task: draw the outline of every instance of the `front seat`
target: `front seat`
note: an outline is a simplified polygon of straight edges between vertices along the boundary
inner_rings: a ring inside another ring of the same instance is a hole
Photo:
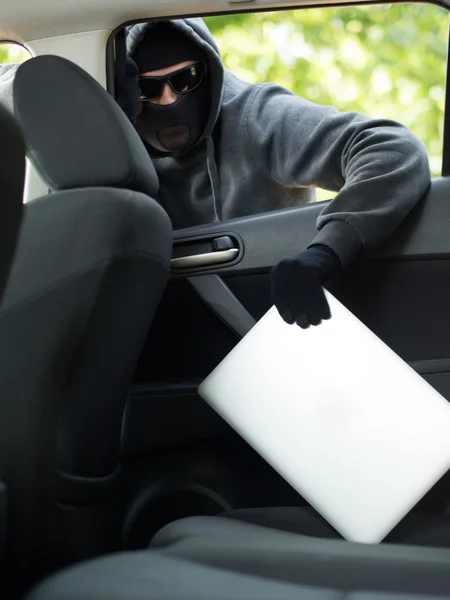
[[[20,65],[14,83],[15,116],[24,133],[29,158],[52,192],[26,204],[20,239],[0,313],[0,425],[0,472],[6,482],[9,508],[7,546],[11,581],[21,588],[49,570],[87,556],[114,550],[118,544],[121,506],[120,433],[125,400],[142,347],[168,277],[172,247],[172,228],[167,214],[151,197],[157,194],[158,182],[155,170],[136,132],[113,99],[96,81],[70,61],[54,56],[41,56]]]
[[[11,114],[0,104],[0,240],[0,306],[15,251],[20,229],[21,220],[23,212],[23,194],[25,174],[25,144],[21,133]],[[0,478],[0,596],[4,577],[4,557],[6,514],[7,509],[6,500],[6,490],[4,482]]]
[[[23,195],[25,175],[25,144],[20,130],[12,116],[4,107],[0,104],[0,192],[1,196],[0,207],[0,304],[9,274],[11,265],[16,248],[23,211]]]

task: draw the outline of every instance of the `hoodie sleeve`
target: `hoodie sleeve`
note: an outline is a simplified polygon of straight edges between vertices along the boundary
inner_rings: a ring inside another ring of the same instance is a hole
[[[336,252],[344,265],[351,263],[360,250],[372,250],[390,236],[426,192],[431,180],[429,165],[425,147],[419,139],[400,123],[385,119],[372,119],[355,112],[342,113],[331,107],[316,105],[296,96],[284,88],[270,84],[261,86],[248,107],[245,122],[250,149],[260,167],[271,180],[282,186],[298,187],[313,186],[340,192],[320,214],[317,224],[318,234],[311,244],[324,244]]]

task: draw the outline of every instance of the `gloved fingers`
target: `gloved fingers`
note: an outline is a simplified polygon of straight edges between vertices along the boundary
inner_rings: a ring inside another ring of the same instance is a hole
[[[295,323],[295,319],[293,314],[291,310],[288,308],[277,308],[282,318],[287,324],[292,325]]]
[[[311,325],[316,326],[323,321],[331,318],[330,308],[322,286],[324,254],[315,250],[315,255],[312,251],[305,251],[298,256],[282,260],[272,268],[272,295],[273,301],[283,319],[290,324],[296,323],[300,327],[305,329]]]
[[[321,324],[322,323],[322,319],[320,316],[314,315],[316,316],[310,316],[309,319],[309,324],[315,326],[317,326]]]
[[[326,320],[331,318],[331,314],[328,302],[322,287],[317,289],[317,293],[311,306],[310,315],[310,319],[316,320],[320,318]]]
[[[282,319],[287,323],[291,325],[295,323],[294,314],[290,308],[288,299],[289,297],[285,292],[282,278],[281,277],[277,266],[272,269],[271,280],[271,293],[273,302],[277,309]]]
[[[320,307],[320,314],[322,319],[327,320],[331,318],[331,313],[329,305],[325,295],[323,295],[322,300]]]
[[[303,329],[305,329],[309,328],[310,324],[311,324],[307,316],[304,314],[297,318],[296,323],[297,325]]]
[[[322,287],[318,287],[316,291],[312,296],[310,305],[307,307],[305,307],[305,315],[310,325],[317,326],[321,324],[323,319],[329,319],[331,316],[329,306]]]

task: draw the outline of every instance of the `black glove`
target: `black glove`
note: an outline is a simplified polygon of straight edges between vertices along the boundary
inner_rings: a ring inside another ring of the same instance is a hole
[[[337,254],[331,249],[324,245],[315,245],[293,257],[282,260],[272,269],[272,299],[282,318],[289,324],[296,324],[305,329],[312,325],[319,325],[323,319],[329,319],[331,315],[328,303],[323,291],[322,285],[343,267]]]
[[[132,123],[134,123],[142,110],[142,104],[140,100],[140,90],[138,80],[139,70],[134,60],[127,56],[124,68],[119,70],[117,74],[116,85],[116,100],[119,105]]]

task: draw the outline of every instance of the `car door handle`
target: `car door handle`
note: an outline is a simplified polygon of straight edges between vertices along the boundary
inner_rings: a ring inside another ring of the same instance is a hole
[[[188,269],[197,268],[230,262],[234,260],[239,255],[239,248],[230,248],[225,250],[221,250],[173,258],[171,262],[172,269]]]

